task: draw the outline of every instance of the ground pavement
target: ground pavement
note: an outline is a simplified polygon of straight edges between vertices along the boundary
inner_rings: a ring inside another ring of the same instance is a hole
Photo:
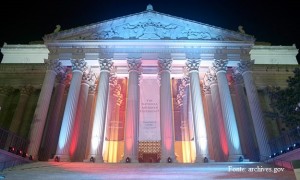
[[[264,179],[292,180],[296,179],[293,170],[279,169],[279,167],[275,167],[268,164],[247,162],[229,163],[230,162],[222,163],[212,163],[190,164],[168,163],[123,163],[119,164],[105,163],[101,163],[57,162],[33,162],[35,163],[25,164],[6,169],[0,173],[0,179],[11,180],[90,180],[111,180],[142,179],[155,179],[153,180],[166,179],[170,180],[177,179],[183,180],[194,179],[248,179],[246,180],[255,179]]]

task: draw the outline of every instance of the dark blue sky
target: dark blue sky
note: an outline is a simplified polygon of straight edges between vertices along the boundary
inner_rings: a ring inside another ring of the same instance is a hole
[[[253,35],[257,41],[269,42],[274,45],[289,45],[296,44],[299,49],[300,43],[300,7],[300,0],[291,0],[279,1],[281,0],[251,1],[244,0],[238,1],[214,0],[121,0],[87,0],[83,1],[69,0],[62,0],[42,1],[38,2],[32,1],[21,1],[13,0],[1,5],[1,19],[0,42],[0,48],[4,42],[11,44],[26,44],[31,41],[42,40],[42,37],[46,34],[52,33],[55,28],[56,24],[60,24],[63,29],[69,29],[114,18],[144,11],[149,3],[153,5],[155,11],[204,23],[231,30],[237,30],[238,25],[242,25],[247,34]]]

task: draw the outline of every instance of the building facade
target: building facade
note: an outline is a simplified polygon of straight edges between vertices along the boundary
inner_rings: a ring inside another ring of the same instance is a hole
[[[10,45],[5,44],[1,50],[4,56],[0,68],[0,99],[1,113],[0,122],[2,128],[11,132],[17,137],[28,139],[28,144],[22,148],[35,160],[48,160],[57,157],[61,161],[134,162],[175,162],[186,163],[210,161],[238,161],[242,158],[257,161],[271,154],[268,139],[280,132],[280,128],[264,116],[264,111],[269,108],[266,88],[274,86],[286,87],[286,79],[297,65],[296,55],[298,51],[295,46],[269,46],[255,45],[255,37],[243,33],[224,29],[157,12],[149,5],[143,12],[68,30],[59,31],[43,36],[44,44]],[[17,140],[10,137],[1,138],[2,148],[18,146]]]

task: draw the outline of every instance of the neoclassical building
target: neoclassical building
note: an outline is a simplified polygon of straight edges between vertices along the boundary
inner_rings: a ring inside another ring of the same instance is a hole
[[[264,116],[264,112],[270,110],[268,103],[267,87],[274,86],[286,87],[286,79],[297,65],[296,55],[298,51],[294,45],[288,46],[257,45],[253,36],[241,32],[229,30],[161,13],[153,10],[152,6],[148,5],[146,11],[68,30],[56,31],[43,37],[43,42],[39,44],[15,45],[4,44],[1,50],[4,56],[0,68],[0,125],[2,130],[14,135],[1,136],[1,148],[18,147],[37,160],[50,160],[56,157],[61,161],[71,161],[120,162],[170,162],[189,163],[209,161],[239,161],[240,158],[258,161],[272,153],[267,141],[281,132],[277,123]],[[26,140],[23,145],[18,144],[18,139]]]

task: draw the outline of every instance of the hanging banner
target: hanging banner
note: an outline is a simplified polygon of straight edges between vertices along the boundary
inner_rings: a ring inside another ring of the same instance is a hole
[[[157,141],[161,140],[160,129],[160,88],[158,80],[156,75],[142,75],[140,82],[140,103],[139,110],[140,114],[139,119],[139,141]]]

